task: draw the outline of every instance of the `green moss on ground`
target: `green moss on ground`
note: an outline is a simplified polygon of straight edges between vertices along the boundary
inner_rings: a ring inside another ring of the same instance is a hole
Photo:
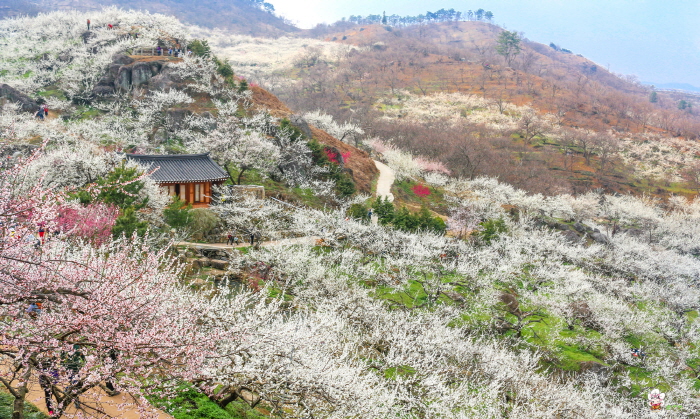
[[[0,390],[0,419],[12,419],[14,398],[10,394]],[[24,404],[24,415],[25,419],[45,419],[49,417],[41,412],[39,410],[36,406],[30,403],[26,402]]]
[[[147,397],[153,405],[165,411],[171,415],[176,419],[261,419],[269,417],[250,407],[243,401],[236,401],[229,403],[224,409],[189,384],[182,384],[179,387],[175,396],[171,398],[163,398],[157,395],[152,395]]]

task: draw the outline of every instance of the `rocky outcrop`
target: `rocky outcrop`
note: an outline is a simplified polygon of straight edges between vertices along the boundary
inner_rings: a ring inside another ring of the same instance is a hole
[[[304,135],[308,138],[312,138],[313,135],[310,127],[308,123],[304,118],[299,115],[293,114],[289,118],[291,125],[301,130]]]
[[[117,76],[115,80],[115,90],[122,92],[126,92],[131,89],[132,81],[132,68],[127,66],[121,66],[118,71]]]
[[[30,97],[20,92],[14,88],[6,84],[0,84],[0,98],[3,98],[11,102],[16,103],[20,105],[22,111],[29,112],[37,112],[39,104]]]
[[[122,54],[115,54],[112,58],[112,62],[104,75],[99,81],[93,90],[95,96],[107,97],[116,93],[130,92],[134,88],[166,91],[173,88],[180,89],[185,88],[185,81],[169,63],[162,60],[150,61],[137,61],[129,56]]]
[[[90,31],[87,31],[83,33],[82,32],[81,37],[84,43],[87,43],[92,39],[96,37],[96,35],[94,32]]]
[[[103,96],[114,94],[115,90],[115,81],[117,78],[119,71],[121,67],[119,64],[112,64],[109,68],[107,73],[100,79],[98,83],[93,90],[94,95]]]
[[[135,88],[148,83],[154,75],[151,65],[147,62],[138,62],[133,65],[131,72],[131,84],[133,88]]]
[[[135,60],[132,58],[126,55],[122,54],[116,54],[112,56],[112,63],[114,64],[123,65],[127,65],[132,64]]]
[[[156,90],[167,91],[173,88],[181,88],[184,81],[181,76],[177,74],[176,70],[167,63],[166,63],[161,66],[158,72],[159,73],[150,79],[149,86],[152,90]]]

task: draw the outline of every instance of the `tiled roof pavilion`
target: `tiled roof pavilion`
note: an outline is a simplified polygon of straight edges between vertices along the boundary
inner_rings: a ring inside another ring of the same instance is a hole
[[[225,170],[216,164],[211,158],[207,152],[202,154],[158,155],[148,155],[126,154],[127,158],[137,162],[151,170],[158,167],[160,168],[150,175],[159,184],[178,183],[209,182],[223,182],[229,177]]]

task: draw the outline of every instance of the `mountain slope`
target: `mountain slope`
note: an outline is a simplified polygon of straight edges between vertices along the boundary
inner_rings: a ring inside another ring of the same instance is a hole
[[[480,138],[511,153],[509,142],[524,145],[515,156],[524,168],[533,151],[561,138],[549,132],[553,116],[525,104],[517,105],[459,91],[418,92],[375,88],[381,77],[345,81],[352,111],[364,100],[371,115],[364,130],[317,113],[298,118],[271,93],[248,82],[211,56],[148,55],[154,46],[195,46],[186,27],[169,16],[111,9],[92,13],[64,12],[0,21],[0,135],[2,142],[0,231],[3,292],[0,297],[0,347],[24,366],[33,383],[56,363],[79,349],[86,361],[72,382],[56,380],[63,395],[80,385],[96,387],[109,379],[121,391],[165,381],[169,406],[184,415],[208,395],[222,407],[232,400],[249,403],[269,415],[327,418],[398,418],[519,419],[573,417],[597,419],[658,418],[646,395],[656,389],[666,394],[667,417],[698,417],[700,380],[700,201],[675,197],[667,201],[597,192],[541,196],[484,176],[447,177],[445,168],[372,137],[384,129],[398,142],[413,140],[427,152],[455,138],[474,146]],[[300,198],[294,203],[229,194],[226,188],[210,208],[190,211],[164,194],[148,179],[127,179],[120,150],[148,153],[210,153],[246,182]],[[405,209],[333,188],[350,174],[362,190],[356,162],[371,163],[366,153],[348,144],[363,141],[396,173],[396,202],[409,195],[426,209],[415,216]],[[172,249],[169,244],[195,229],[213,243],[228,232],[268,240],[305,237],[319,240],[210,252],[203,248]],[[153,234],[111,243],[111,216],[86,210],[116,202],[124,225],[128,216],[149,225]],[[328,86],[316,70],[332,65],[343,76],[353,69],[308,53],[295,68],[300,83],[316,92]],[[449,215],[450,235],[426,225],[431,217],[426,207],[439,200]],[[375,62],[351,60],[392,51],[380,44],[345,50],[351,65]],[[89,234],[94,225],[107,228],[104,247],[96,250]],[[525,147],[528,121],[551,122]],[[161,347],[177,351],[161,369],[145,368],[158,359]],[[52,232],[42,245],[31,240],[42,225]],[[42,151],[22,162],[22,151],[43,144]],[[34,115],[40,102],[50,106],[47,120]],[[73,209],[75,226],[57,223]],[[202,407],[200,418],[227,417]],[[88,33],[82,27],[88,15],[97,25]],[[335,138],[306,124],[304,119],[335,134]],[[69,198],[74,191],[90,205]],[[322,105],[339,107],[333,96]],[[119,22],[113,30],[106,29],[103,22]],[[196,397],[180,398],[178,388]],[[369,222],[369,206],[379,222]],[[585,159],[579,144],[572,152]],[[41,298],[42,308],[27,306]]]
[[[343,24],[344,30],[324,39],[346,47],[339,51],[320,45],[300,50],[295,61],[285,69],[265,73],[266,68],[238,66],[239,71],[249,74],[270,88],[298,112],[321,110],[343,121],[354,121],[368,132],[418,154],[442,161],[454,172],[464,176],[493,175],[533,192],[554,193],[565,191],[576,193],[601,188],[610,192],[651,194],[665,196],[678,193],[692,195],[696,189],[694,156],[700,152],[697,142],[700,122],[692,108],[693,99],[684,98],[685,107],[672,92],[659,92],[650,101],[650,91],[632,79],[619,76],[583,57],[558,48],[521,39],[521,52],[509,64],[496,50],[499,35],[504,29],[484,22],[446,22],[405,27]]]

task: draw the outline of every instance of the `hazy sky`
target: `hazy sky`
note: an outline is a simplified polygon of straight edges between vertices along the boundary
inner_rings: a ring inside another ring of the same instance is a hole
[[[689,83],[700,87],[700,0],[480,0],[474,1],[436,0],[269,0],[280,14],[307,29],[320,21],[329,23],[351,15],[382,14],[415,15],[444,8],[461,11],[483,9],[492,11],[495,15],[494,22],[512,30],[522,31],[531,40],[547,44],[552,42],[580,54],[617,73],[637,75],[642,81],[661,83]]]

